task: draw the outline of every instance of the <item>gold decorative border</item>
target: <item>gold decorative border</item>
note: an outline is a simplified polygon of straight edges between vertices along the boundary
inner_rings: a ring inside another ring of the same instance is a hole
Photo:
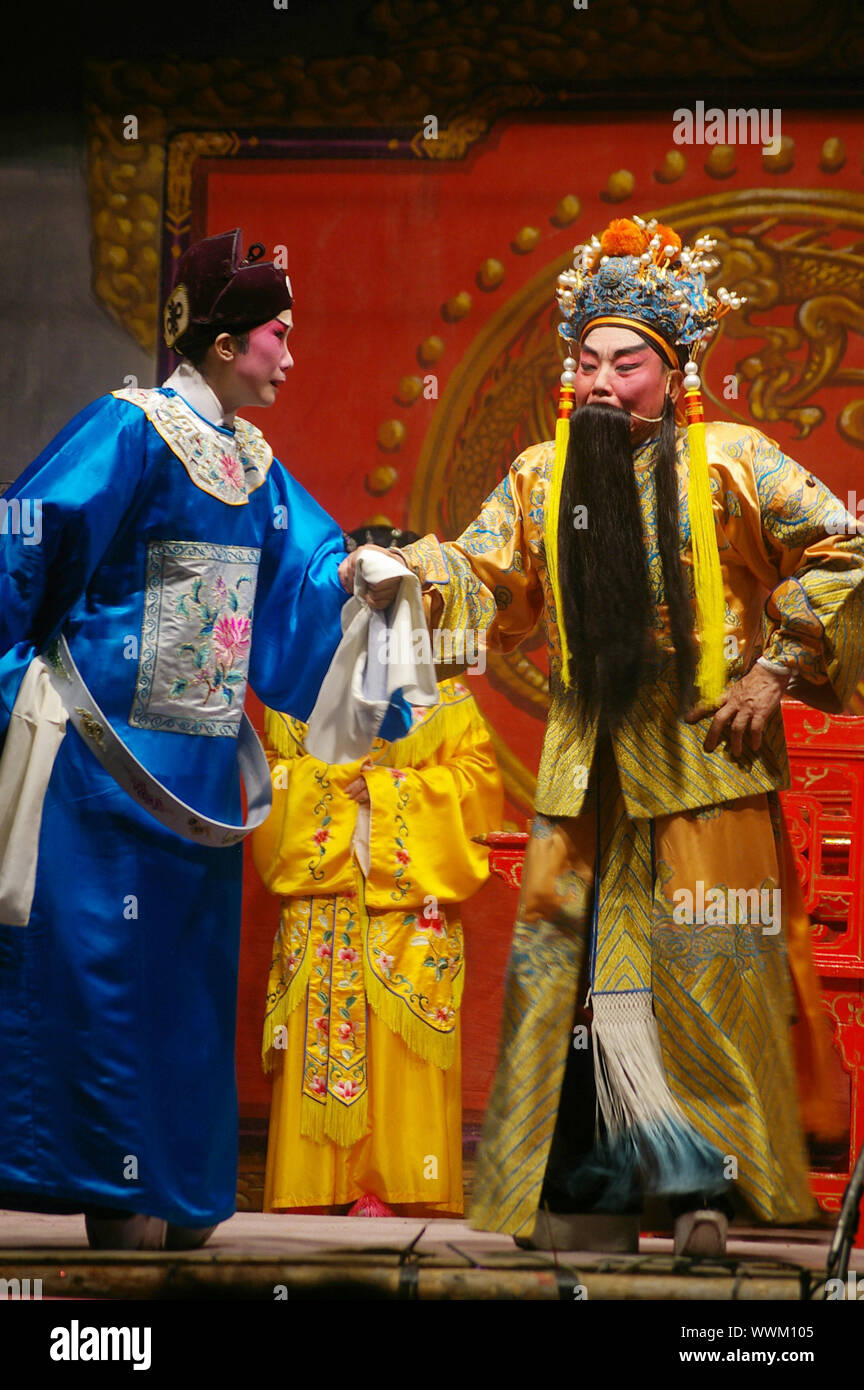
[[[461,159],[507,111],[631,109],[641,106],[666,109],[690,91],[698,96],[722,78],[737,104],[765,100],[764,77],[773,77],[772,101],[801,107],[837,105],[856,92],[864,43],[864,11],[841,0],[796,0],[795,22],[779,24],[772,7],[755,8],[742,0],[680,0],[663,10],[617,2],[577,9],[569,0],[515,6],[507,0],[455,9],[447,0],[373,0],[357,18],[358,31],[371,35],[367,53],[306,58],[278,51],[284,41],[280,13],[274,10],[274,52],[263,57],[94,61],[87,65],[89,176],[93,230],[93,291],[142,347],[152,351],[157,340],[161,237],[165,217],[175,246],[179,245],[190,213],[188,195],[196,159],[215,154],[241,130],[278,133],[369,128],[415,132],[409,143],[416,158]],[[433,112],[440,128],[437,140],[424,139],[424,124]],[[130,139],[130,116],[138,126]]]
[[[394,90],[393,65],[385,60],[349,58],[305,65],[297,58],[284,58],[268,69],[254,63],[242,67],[242,81],[235,62],[157,64],[155,68],[122,61],[88,64],[89,182],[93,236],[93,291],[106,307],[145,350],[155,351],[159,342],[160,267],[163,226],[169,235],[173,255],[178,256],[190,225],[194,167],[199,158],[234,157],[257,143],[256,131],[274,138],[308,130],[310,142],[324,133],[343,134],[350,128],[403,131],[401,142],[414,158],[441,160],[462,159],[504,110],[537,108],[545,102],[539,89],[525,84],[500,84],[483,92],[468,114],[458,106],[466,88],[421,93],[406,69]],[[438,125],[434,138],[426,136],[428,113],[435,111]],[[381,101],[382,92],[389,92],[386,117]],[[378,82],[368,83],[369,71],[376,73]]]
[[[159,112],[151,109],[137,113],[137,139],[124,139],[124,118],[91,107],[89,145],[89,187],[92,222],[93,292],[143,349],[154,350],[156,345],[165,158],[165,121]]]

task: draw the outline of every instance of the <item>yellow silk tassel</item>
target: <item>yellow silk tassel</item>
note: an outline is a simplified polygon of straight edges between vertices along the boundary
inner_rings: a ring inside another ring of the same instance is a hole
[[[275,711],[265,706],[264,729],[266,738],[272,749],[284,759],[290,760],[303,752],[302,739],[306,731],[306,725],[293,720],[292,716]]]
[[[726,667],[724,653],[725,615],[725,597],[717,544],[711,497],[704,423],[700,391],[696,388],[685,390],[684,397],[688,423],[689,471],[688,497],[698,629],[700,644],[697,684],[702,701],[713,706],[719,702],[726,684]]]
[[[559,399],[558,416],[556,423],[554,460],[546,501],[544,532],[547,571],[555,607],[554,619],[558,630],[561,650],[561,680],[566,689],[570,684],[570,654],[565,630],[559,568],[558,533],[561,495],[569,441],[569,421],[574,405],[573,386],[562,385]]]

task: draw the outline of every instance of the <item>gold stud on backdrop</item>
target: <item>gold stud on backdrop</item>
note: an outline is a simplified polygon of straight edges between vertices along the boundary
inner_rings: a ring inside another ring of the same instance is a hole
[[[687,162],[685,156],[679,149],[667,151],[660,167],[655,173],[655,177],[662,183],[670,183],[678,180],[686,172]]]
[[[794,166],[794,142],[791,137],[782,136],[780,142],[780,150],[774,154],[763,154],[762,161],[763,167],[770,173],[786,173]]]
[[[491,291],[498,287],[503,281],[505,274],[504,266],[498,259],[488,258],[481,265],[477,273],[476,280],[479,287],[486,291]]]
[[[442,307],[441,314],[447,322],[455,322],[467,316],[472,306],[472,297],[467,291],[461,291],[446,302]]]
[[[564,227],[571,224],[581,214],[581,201],[573,194],[563,196],[558,202],[550,220],[558,227]]]
[[[377,441],[380,448],[387,452],[393,452],[401,448],[406,436],[406,427],[400,420],[391,419],[381,423],[377,432]]]
[[[823,144],[820,157],[820,168],[826,173],[836,173],[842,168],[846,160],[846,148],[842,139],[835,137],[830,137]]]
[[[406,406],[411,404],[419,398],[422,390],[422,379],[415,375],[407,375],[400,378],[396,393],[396,398],[399,403]]]
[[[418,350],[418,358],[423,365],[432,365],[440,360],[444,351],[444,344],[440,337],[433,335],[424,340]]]
[[[511,244],[511,249],[517,254],[526,254],[534,250],[538,244],[541,236],[540,232],[536,227],[525,226],[519,231]]]
[[[729,178],[736,172],[736,163],[737,157],[735,147],[727,144],[720,144],[712,148],[705,163],[705,172],[712,178]]]
[[[603,199],[614,202],[621,202],[632,196],[635,186],[635,178],[630,171],[622,169],[610,174]]]
[[[366,485],[369,492],[376,496],[382,495],[392,488],[398,478],[398,471],[391,465],[380,465],[367,474]]]

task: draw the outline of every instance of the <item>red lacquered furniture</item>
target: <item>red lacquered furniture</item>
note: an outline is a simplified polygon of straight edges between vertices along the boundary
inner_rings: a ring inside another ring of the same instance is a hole
[[[806,906],[812,922],[814,955],[824,1006],[831,1022],[838,1067],[837,1084],[848,1104],[848,1135],[831,1148],[814,1154],[811,1176],[814,1193],[824,1211],[837,1214],[857,1155],[864,1142],[864,717],[837,716],[816,712],[795,701],[785,701],[783,710],[791,767],[791,787],[781,797]],[[527,833],[495,832],[484,837],[490,848],[490,869],[514,889],[520,888]],[[864,1217],[858,1227],[856,1245],[864,1247]]]
[[[815,1158],[811,1177],[817,1198],[824,1211],[837,1214],[856,1156],[864,1143],[864,717],[827,715],[790,700],[783,707],[791,769],[790,791],[780,794],[813,933],[814,960],[820,979],[823,1002],[831,1022],[838,1061],[838,1080],[848,1096],[848,1141]],[[860,1222],[855,1244],[864,1246],[864,1219]]]

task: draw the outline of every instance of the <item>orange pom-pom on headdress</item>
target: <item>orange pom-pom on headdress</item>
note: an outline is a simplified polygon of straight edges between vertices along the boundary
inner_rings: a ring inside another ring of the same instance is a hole
[[[660,236],[660,246],[655,249],[654,256],[655,263],[667,260],[671,263],[677,259],[682,249],[682,239],[672,228],[658,222],[653,228],[653,236]],[[666,247],[673,247],[671,254],[667,252]]]
[[[649,240],[645,230],[629,219],[613,219],[600,236],[600,254],[612,257],[617,256],[640,255],[646,250]]]

